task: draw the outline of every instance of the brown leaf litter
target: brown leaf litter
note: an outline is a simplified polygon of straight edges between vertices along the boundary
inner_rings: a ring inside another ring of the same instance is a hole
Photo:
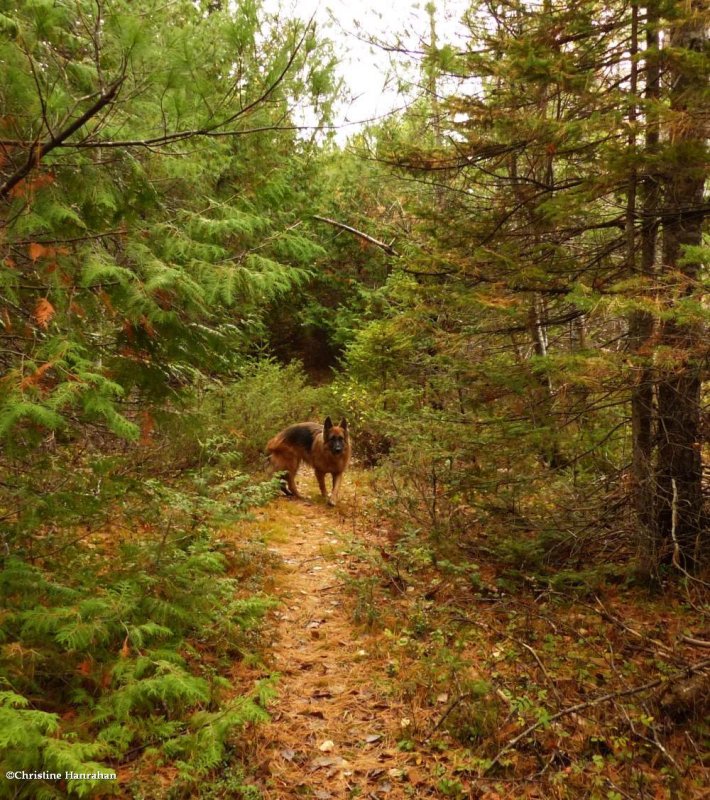
[[[272,591],[283,603],[273,614],[273,641],[269,665],[280,674],[277,700],[271,709],[272,722],[255,730],[255,749],[264,800],[286,800],[293,797],[341,798],[356,795],[397,800],[411,795],[421,757],[396,749],[406,711],[398,700],[389,696],[385,679],[386,657],[379,641],[383,635],[361,629],[354,622],[345,576],[358,571],[357,558],[347,553],[349,535],[343,513],[319,505],[279,500],[261,512],[256,524],[269,538],[269,550],[281,556],[282,566],[277,573]]]

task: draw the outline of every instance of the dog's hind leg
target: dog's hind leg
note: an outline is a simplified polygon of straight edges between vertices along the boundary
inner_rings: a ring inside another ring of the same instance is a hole
[[[295,477],[297,473],[299,465],[298,460],[294,464],[289,466],[286,477],[288,489],[291,495],[292,496],[297,499],[303,499],[299,493],[295,481]]]
[[[272,474],[280,474],[280,482],[283,493],[287,496],[300,497],[295,482],[295,476],[298,470],[299,462],[296,457],[286,453],[277,451],[269,453],[269,458]]]

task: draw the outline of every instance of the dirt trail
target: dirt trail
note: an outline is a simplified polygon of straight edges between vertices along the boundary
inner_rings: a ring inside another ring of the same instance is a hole
[[[351,797],[396,798],[411,796],[412,755],[396,749],[406,715],[398,701],[389,696],[384,653],[379,654],[378,637],[353,621],[353,598],[347,587],[348,576],[358,572],[358,559],[348,552],[352,537],[352,524],[341,509],[278,499],[260,513],[256,525],[267,537],[269,550],[280,556],[281,566],[275,570],[273,592],[283,603],[273,614],[274,632],[270,666],[280,673],[278,700],[272,710],[272,722],[258,729],[257,755],[266,800],[287,800],[292,797],[341,798]]]

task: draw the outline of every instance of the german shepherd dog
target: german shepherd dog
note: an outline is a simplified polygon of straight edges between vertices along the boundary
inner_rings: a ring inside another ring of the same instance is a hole
[[[301,460],[313,466],[322,497],[328,497],[328,505],[335,506],[337,501],[342,481],[342,476],[348,464],[351,452],[347,421],[343,418],[339,425],[334,425],[328,416],[322,425],[312,422],[294,424],[284,429],[270,440],[267,445],[268,458],[273,472],[285,472],[286,476],[282,483],[284,493],[295,498],[301,498],[295,483],[295,479]],[[332,493],[327,495],[325,477],[328,473],[332,475]]]

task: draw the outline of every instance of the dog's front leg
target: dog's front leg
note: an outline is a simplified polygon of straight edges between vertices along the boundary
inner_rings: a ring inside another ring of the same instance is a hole
[[[333,488],[329,498],[328,499],[328,506],[335,506],[337,502],[342,481],[342,472],[338,473],[332,473],[333,481]]]
[[[327,492],[325,480],[325,473],[317,470],[315,472],[319,487],[320,491],[322,497],[327,497]]]

